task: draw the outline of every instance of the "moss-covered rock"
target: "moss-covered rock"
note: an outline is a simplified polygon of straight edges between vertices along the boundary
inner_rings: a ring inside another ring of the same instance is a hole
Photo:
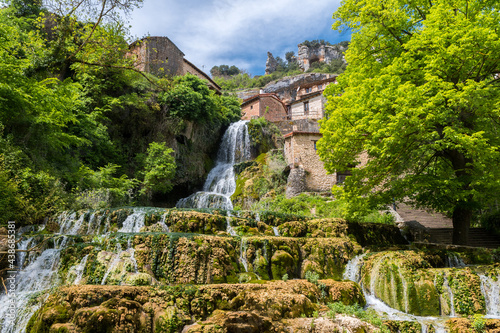
[[[66,330],[73,332],[177,332],[187,325],[191,325],[198,321],[201,325],[192,327],[196,333],[200,326],[245,327],[245,323],[262,330],[280,327],[282,318],[299,318],[303,316],[311,316],[325,301],[341,299],[349,301],[348,295],[352,296],[350,304],[362,298],[359,288],[354,284],[348,282],[326,281],[328,295],[324,297],[321,290],[315,285],[304,280],[295,280],[286,282],[280,281],[258,284],[220,284],[216,285],[164,287],[160,288],[123,286],[75,286],[62,288],[53,292],[39,311],[31,318],[27,332],[49,332]]]
[[[461,315],[485,314],[485,301],[481,289],[481,283],[478,273],[485,274],[486,270],[495,276],[499,273],[495,265],[489,266],[480,266],[460,268],[433,268],[425,258],[433,258],[429,253],[416,251],[392,251],[367,255],[364,259],[364,264],[361,270],[362,274],[362,282],[366,289],[373,293],[379,298],[392,307],[408,313],[424,316],[450,315],[454,312]]]

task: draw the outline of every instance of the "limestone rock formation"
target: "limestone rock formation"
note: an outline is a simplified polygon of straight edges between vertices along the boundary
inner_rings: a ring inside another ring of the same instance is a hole
[[[266,67],[265,74],[268,75],[276,71],[277,66],[278,64],[271,52],[269,52],[267,53],[268,57],[266,63]]]
[[[300,67],[303,71],[307,71],[310,67],[312,63],[319,61],[319,62],[330,63],[334,59],[344,59],[344,53],[348,47],[342,45],[342,43],[334,45],[327,45],[319,43],[309,46],[302,43],[298,45],[298,63]]]
[[[289,76],[269,83],[262,89],[264,93],[276,93],[280,99],[287,103],[295,100],[297,96],[297,90],[300,86],[336,77],[337,76],[332,74],[312,73],[307,73],[294,76]]]

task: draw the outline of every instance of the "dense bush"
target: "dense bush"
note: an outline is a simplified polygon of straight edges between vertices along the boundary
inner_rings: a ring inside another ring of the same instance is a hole
[[[0,171],[0,223],[15,219],[20,225],[41,222],[46,215],[67,208],[99,208],[145,201],[151,192],[165,192],[171,189],[172,165],[171,149],[154,146],[148,151],[151,142],[164,142],[184,129],[186,120],[218,128],[240,118],[239,100],[234,96],[220,96],[209,90],[205,82],[193,76],[160,79],[149,74],[138,72],[125,55],[128,49],[124,27],[121,23],[82,23],[69,15],[36,17],[45,13],[39,8],[21,8],[16,5],[0,10]]]

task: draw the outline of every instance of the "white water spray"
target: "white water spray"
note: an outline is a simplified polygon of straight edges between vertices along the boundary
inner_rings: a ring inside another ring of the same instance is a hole
[[[236,189],[236,185],[234,168],[234,164],[246,161],[250,159],[250,139],[247,126],[247,121],[239,121],[230,125],[223,137],[218,153],[215,167],[210,171],[204,184],[203,191],[197,192],[186,198],[180,199],[176,206],[182,208],[216,208],[232,210],[233,206],[230,198]]]

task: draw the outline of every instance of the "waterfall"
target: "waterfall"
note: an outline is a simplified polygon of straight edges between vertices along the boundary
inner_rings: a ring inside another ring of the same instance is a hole
[[[450,301],[450,317],[456,317],[454,305],[454,295],[452,290],[450,286],[449,285],[448,280],[446,277],[444,280],[443,286],[447,288],[448,293]]]
[[[204,184],[203,191],[197,192],[188,197],[179,200],[176,206],[182,208],[216,208],[232,210],[233,206],[230,198],[236,189],[236,185],[234,169],[234,164],[246,161],[250,159],[250,140],[247,125],[247,121],[239,121],[231,124],[224,134],[218,153],[215,167],[210,171]]]
[[[162,217],[160,222],[159,222],[162,227],[163,228],[165,232],[170,232],[170,230],[168,226],[168,224],[167,226],[165,222],[167,214],[168,213],[164,213]]]
[[[244,267],[246,272],[248,272],[248,262],[246,256],[247,244],[247,240],[242,237],[241,239],[240,248],[240,261]]]
[[[352,281],[357,282],[359,283],[360,277],[360,272],[363,262],[362,260],[365,255],[366,257],[366,253],[357,256],[350,260],[347,264],[344,271],[343,275],[343,279]]]
[[[426,317],[418,316],[406,313],[391,307],[375,296],[375,292],[374,291],[376,284],[374,280],[373,270],[380,270],[380,263],[384,260],[386,256],[379,258],[372,269],[372,273],[370,277],[370,285],[371,291],[367,291],[361,283],[361,269],[364,263],[363,259],[368,253],[364,253],[353,258],[346,265],[343,275],[343,279],[353,281],[361,284],[361,289],[366,301],[365,309],[370,308],[376,311],[381,316],[389,320],[404,321],[417,321],[421,326],[421,332],[424,333],[428,332],[429,328],[433,326],[436,332],[446,332],[445,327],[446,318]]]
[[[478,274],[480,278],[481,284],[481,291],[484,296],[486,305],[486,317],[491,318],[495,318],[500,319],[500,276],[498,276],[496,282],[490,277],[483,274]]]
[[[448,252],[447,256],[446,257],[446,267],[451,267],[449,268],[458,267],[465,267],[466,265],[462,259],[459,254],[452,252]]]
[[[105,285],[106,280],[109,275],[114,269],[118,264],[120,260],[121,253],[123,252],[120,243],[117,243],[116,248],[117,253],[115,254],[113,259],[106,272],[101,283],[101,285]]]
[[[135,258],[135,250],[133,246],[132,245],[132,237],[128,239],[127,250],[130,254],[130,258],[134,267],[134,272],[137,273],[138,273],[138,266],[137,262]]]
[[[279,232],[278,227],[273,227],[274,235],[276,236],[280,236]]]
[[[86,263],[88,258],[88,254],[86,255],[85,255],[81,262],[75,267],[76,279],[75,277],[74,285],[78,285],[80,282],[83,276],[85,269]]]
[[[135,233],[140,232],[140,229],[145,226],[145,214],[146,214],[144,210],[139,209],[133,211],[135,212],[128,216],[127,217],[123,224],[122,228],[118,230],[118,232],[127,233]]]
[[[16,287],[13,299],[8,295],[2,295],[0,298],[0,321],[1,333],[18,333],[23,332],[30,318],[35,311],[39,309],[46,297],[43,292],[52,286],[57,284],[57,266],[59,262],[61,251],[68,242],[65,236],[62,242],[55,242],[55,248],[46,249],[23,269],[17,273],[16,280]],[[8,316],[9,310],[9,302],[15,302],[15,317],[12,322]],[[36,301],[37,297],[44,298],[40,301]],[[21,246],[27,246],[30,242],[26,242]]]
[[[17,267],[18,269],[22,269],[24,265],[25,259],[26,261],[27,251],[33,239],[34,238],[30,237],[19,242],[17,248],[20,252],[17,252]]]
[[[230,217],[232,216],[230,212],[228,212],[228,216],[226,218],[227,223],[227,227],[226,229],[228,233],[232,236],[237,236],[237,234],[231,225],[232,218]]]

